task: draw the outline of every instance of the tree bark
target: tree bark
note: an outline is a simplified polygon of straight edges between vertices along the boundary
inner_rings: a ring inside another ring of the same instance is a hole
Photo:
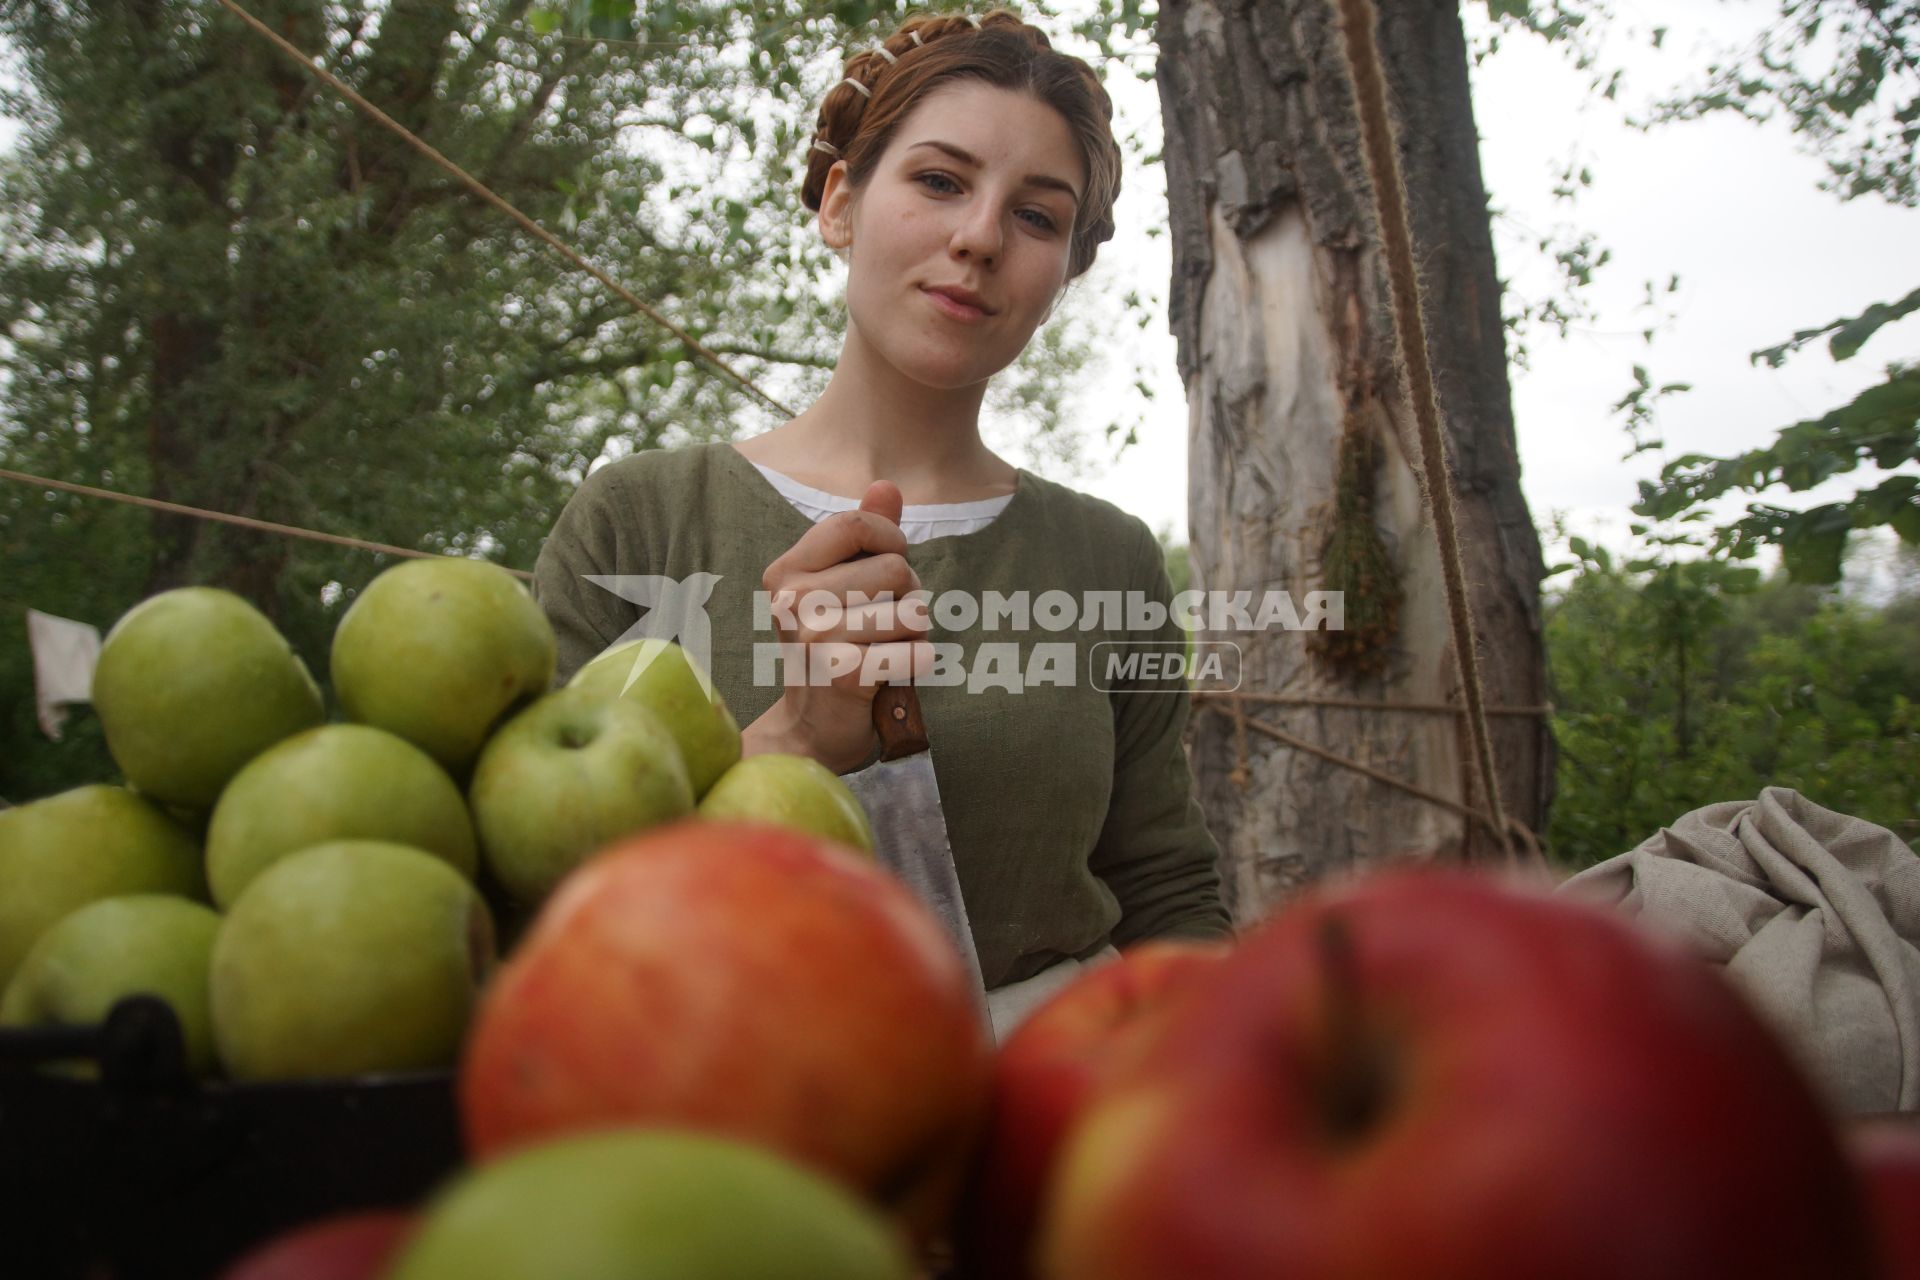
[[[1329,0],[1163,0],[1157,31],[1174,264],[1170,309],[1189,406],[1192,586],[1203,591],[1344,591],[1347,629],[1335,636],[1274,629],[1196,635],[1241,646],[1241,691],[1298,697],[1462,704],[1433,529],[1419,492],[1416,432],[1395,361],[1389,293],[1341,38]],[[1454,0],[1380,0],[1380,48],[1396,117],[1440,404],[1449,436],[1464,560],[1488,705],[1533,707],[1545,702],[1538,539],[1520,491],[1500,305],[1458,7]],[[1200,699],[1191,737],[1201,798],[1222,851],[1230,905],[1244,923],[1299,886],[1341,868],[1402,854],[1477,858],[1494,852],[1491,832],[1460,814],[1235,724],[1222,699]],[[1240,703],[1241,712],[1322,747],[1483,811],[1464,722],[1457,714]],[[1553,747],[1543,717],[1497,715],[1491,718],[1500,793],[1507,814],[1537,831],[1550,801]]]

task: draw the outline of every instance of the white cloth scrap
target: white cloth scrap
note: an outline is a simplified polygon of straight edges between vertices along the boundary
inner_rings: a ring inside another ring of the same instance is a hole
[[[64,704],[90,702],[92,677],[101,647],[101,635],[95,626],[32,610],[26,609],[27,632],[34,665],[37,719],[42,732],[50,739],[58,742],[65,719]]]
[[[1849,1115],[1920,1110],[1920,858],[1896,833],[1865,820],[1823,808],[1787,787],[1767,787],[1756,801],[1723,802],[1690,812],[1640,845],[1567,879],[1558,891],[1618,907],[1681,941],[1724,970],[1777,1032],[1836,1109]]]
[[[1119,951],[1109,945],[1082,961],[1067,956],[1027,979],[987,991],[987,1002],[992,1032],[996,1044],[1003,1044],[1020,1023],[1084,972],[1119,958]]]

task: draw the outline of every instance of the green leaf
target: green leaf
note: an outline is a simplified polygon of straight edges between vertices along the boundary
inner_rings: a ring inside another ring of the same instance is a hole
[[[1852,524],[1846,504],[1829,504],[1790,515],[1780,530],[1779,541],[1783,563],[1794,582],[1830,584],[1840,581],[1846,543]]]
[[[1832,333],[1828,350],[1835,361],[1843,361],[1855,355],[1880,328],[1920,309],[1920,288],[1896,303],[1874,303],[1858,316],[1840,318],[1816,328],[1798,331],[1787,342],[1751,353],[1750,364],[1765,362],[1769,367],[1780,367],[1789,354],[1822,335]]]
[[[1920,287],[1894,304],[1874,304],[1858,317],[1842,322],[1829,343],[1830,354],[1837,361],[1848,359],[1855,355],[1870,337],[1882,327],[1920,309]]]

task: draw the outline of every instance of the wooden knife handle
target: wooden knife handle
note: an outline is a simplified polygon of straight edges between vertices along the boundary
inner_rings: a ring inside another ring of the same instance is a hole
[[[880,684],[872,703],[874,728],[881,741],[881,761],[891,760],[927,750],[929,745],[920,706],[914,687],[910,684]]]

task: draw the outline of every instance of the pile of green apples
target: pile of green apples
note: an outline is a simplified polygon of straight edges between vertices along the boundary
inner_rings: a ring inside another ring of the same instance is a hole
[[[683,819],[743,819],[792,827],[871,854],[872,833],[855,797],[828,769],[802,756],[742,755],[739,726],[704,671],[678,645],[645,639],[614,645],[555,690],[556,637],[536,601],[508,571],[483,561],[449,558],[409,560],[376,576],[340,620],[329,653],[335,718],[305,664],[267,617],[234,593],[201,586],[166,591],[136,604],[109,631],[96,668],[92,699],[123,782],[92,784],[0,812],[0,1026],[97,1024],[122,996],[151,993],[169,1002],[181,1024],[191,1070],[241,1081],[354,1076],[450,1067],[482,986],[513,935],[570,872],[614,840]]]

